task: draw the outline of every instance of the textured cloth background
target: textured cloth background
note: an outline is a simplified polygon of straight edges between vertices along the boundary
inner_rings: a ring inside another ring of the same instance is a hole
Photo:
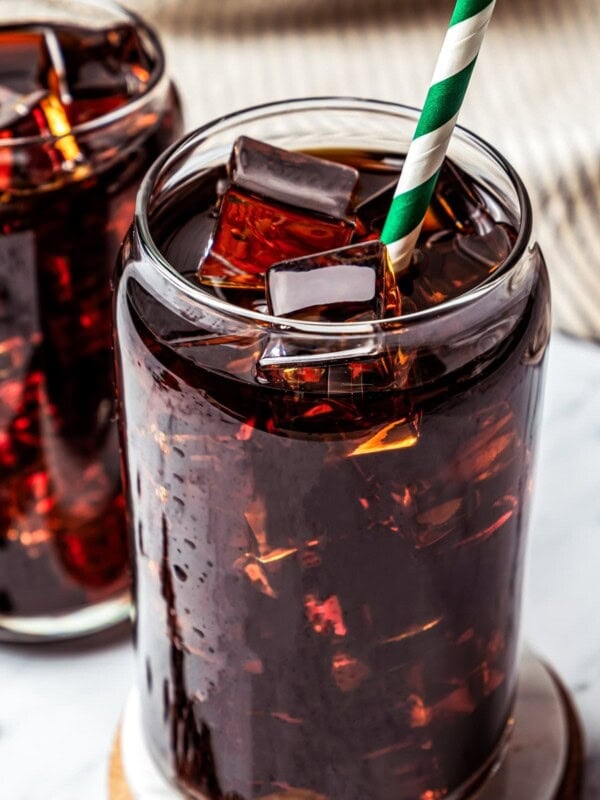
[[[459,122],[497,146],[521,174],[533,199],[537,234],[546,256],[552,279],[555,324],[573,334],[600,339],[600,0],[499,0]],[[176,78],[184,100],[189,129],[219,115],[260,102],[297,96],[340,94],[391,100],[421,106],[454,2],[450,0],[124,0],[156,25],[165,43],[170,72]]]

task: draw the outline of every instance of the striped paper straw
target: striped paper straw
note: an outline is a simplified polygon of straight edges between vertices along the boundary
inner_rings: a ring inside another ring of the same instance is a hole
[[[418,124],[403,167],[392,204],[382,231],[381,240],[386,244],[396,272],[408,264],[419,235],[460,110],[496,0],[457,0]]]

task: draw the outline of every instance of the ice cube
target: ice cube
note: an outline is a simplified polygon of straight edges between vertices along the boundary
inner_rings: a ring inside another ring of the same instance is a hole
[[[494,224],[488,232],[479,234],[467,235],[457,234],[455,245],[457,251],[463,258],[463,262],[469,266],[471,274],[486,271],[491,274],[509,255],[514,241],[514,230],[509,226],[502,222]],[[455,279],[461,281],[461,285],[466,282],[466,277],[462,274]],[[484,268],[477,270],[473,269],[472,263],[479,265]]]
[[[467,482],[478,483],[492,479],[511,467],[519,456],[523,446],[511,407],[507,402],[503,401],[485,415],[481,414],[477,433],[470,439],[462,443],[451,464],[450,470],[452,474]]]
[[[231,169],[231,178],[234,185],[254,195],[265,196],[277,202],[344,221],[350,210],[351,198],[358,180],[358,172],[353,168],[302,153],[288,151],[242,136],[236,141]]]
[[[72,100],[67,80],[61,45],[54,30],[42,28],[38,29],[4,29],[0,34],[0,48],[8,66],[2,68],[2,84],[0,88],[0,139],[34,136],[56,136],[56,142],[40,146],[34,150],[27,165],[28,181],[50,182],[56,170],[87,172],[87,166],[77,143],[71,133],[72,126],[67,109]],[[0,182],[3,190],[13,183],[19,184],[20,163],[12,163],[10,155],[4,154],[0,170]]]
[[[65,107],[56,95],[40,91],[3,104],[0,108],[0,140],[4,138],[33,137],[57,137],[53,140],[41,143],[32,148],[29,160],[13,159],[10,151],[0,153],[0,190],[7,190],[24,180],[28,183],[49,183],[56,180],[63,171],[82,178],[90,172],[90,166],[83,154],[73,133]]]
[[[485,234],[493,227],[493,221],[485,202],[474,181],[459,168],[447,159],[443,164],[433,196],[424,221],[421,241],[427,241],[431,234],[454,232],[468,234],[476,232]],[[357,194],[359,195],[355,210],[357,216],[365,231],[354,238],[362,241],[372,239],[382,228],[394,195],[399,174],[380,173],[361,177]]]
[[[403,312],[409,313],[436,305],[473,289],[482,283],[497,270],[509,254],[515,240],[514,230],[507,223],[493,221],[488,228],[488,218],[481,216],[470,230],[443,230],[424,232],[423,239],[414,255],[410,266],[396,277],[403,300]]]
[[[287,151],[241,136],[234,145],[229,167],[230,184],[220,200],[217,225],[198,270],[199,282],[214,286],[263,288],[265,271],[274,263],[349,245],[354,229],[354,220],[350,210],[353,195],[358,179],[358,172],[353,168],[300,153]]]
[[[154,66],[147,47],[134,26],[128,24],[108,28],[59,27],[30,29],[7,28],[0,32],[0,46],[6,66],[2,68],[2,95],[0,104],[4,105],[7,91],[15,95],[10,102],[11,107],[19,102],[28,108],[37,104],[33,96],[42,91],[64,108],[69,125],[77,125],[111,111],[142,92],[148,84]],[[35,135],[20,127],[16,135]],[[50,127],[50,134],[61,135]]]
[[[43,31],[14,29],[0,32],[0,49],[3,57],[2,80],[4,87],[19,95],[26,95],[41,89],[49,90],[48,73],[52,65],[51,58],[46,39]]]
[[[486,233],[492,228],[494,223],[484,200],[474,180],[463,171],[447,159],[442,166],[424,225],[424,232],[438,229],[457,231],[461,233]]]
[[[7,28],[0,32],[0,48],[3,57],[3,61],[2,76],[3,86],[19,95],[26,96],[41,90],[53,93],[66,103],[71,100],[61,46],[54,29],[46,28],[31,29]]]
[[[307,350],[306,341],[301,335],[298,339],[290,334],[269,333],[257,363],[256,376],[259,382],[298,391],[308,387],[326,393],[330,396],[338,394],[361,394],[370,387],[383,387],[396,382],[401,383],[404,371],[397,360],[398,353],[386,352],[381,335],[364,332],[354,337],[339,336],[333,339],[311,339],[311,346]]]
[[[314,594],[309,594],[305,596],[304,602],[306,617],[313,630],[318,634],[333,635],[341,637],[346,636],[347,630],[341,606],[337,596],[333,595],[323,600],[319,600]]]
[[[280,262],[270,267],[266,274],[266,290],[269,311],[272,315],[324,322],[348,322],[376,320],[384,317],[390,312],[399,313],[399,297],[386,246],[378,241],[350,246],[305,257]]]
[[[43,90],[38,90],[26,95],[22,95],[4,86],[0,86],[0,130],[4,138],[8,137],[12,138],[44,135],[48,133],[46,117],[40,105],[41,101],[46,98],[48,93]]]
[[[332,676],[335,683],[342,692],[350,692],[356,690],[369,677],[370,669],[365,663],[349,653],[340,651],[333,654],[332,661]]]
[[[399,312],[399,298],[386,247],[379,242],[369,242],[273,265],[267,272],[267,290],[270,313],[298,319],[327,322],[368,322]],[[381,336],[366,328],[355,335],[342,335],[320,341],[314,336],[308,349],[303,335],[273,333],[269,335],[259,359],[257,376],[259,380],[296,389],[309,384],[314,388],[322,388],[330,394],[362,391],[370,386],[387,385],[397,377],[400,364],[397,358],[400,353],[386,352]]]
[[[355,457],[377,453],[410,448],[414,447],[419,441],[421,419],[420,415],[409,417],[403,417],[385,425],[374,432],[370,431],[367,437],[356,444],[352,444],[352,449],[347,453],[347,457]]]
[[[67,110],[58,97],[51,93],[40,90],[24,96],[16,95],[3,87],[0,90],[0,132],[3,136],[12,138],[34,136],[66,137],[61,141],[57,141],[53,147],[58,151],[56,155],[59,161],[76,161],[82,158],[79,148],[71,135],[72,128],[68,117]]]
[[[361,395],[370,388],[404,384],[407,371],[401,351],[386,350],[382,338],[376,334],[366,336],[361,334],[355,341],[350,337],[339,336],[333,347],[331,340],[313,341],[314,348],[308,352],[304,343],[289,336],[270,334],[257,363],[256,376],[259,382],[299,391],[308,387],[312,390],[326,393],[330,397],[340,394]]]
[[[398,180],[398,174],[383,173],[378,175],[369,175],[368,186],[362,187],[359,181],[359,198],[354,210],[363,229],[358,234],[355,238],[359,241],[366,241],[379,238],[379,233],[382,229],[394,195]],[[360,181],[366,182],[362,175]]]
[[[49,30],[6,29],[0,33],[0,48],[3,57],[2,80],[0,87],[0,129],[4,138],[43,135],[61,135],[60,131],[53,130],[44,107],[53,98],[58,106],[70,100],[60,46],[53,31]]]
[[[72,124],[80,124],[110,111],[143,92],[149,83],[154,65],[149,49],[136,28],[130,24],[98,29],[85,29],[78,27],[76,33],[71,29],[65,28],[57,33],[65,65],[66,79],[72,99],[69,105],[69,114]]]

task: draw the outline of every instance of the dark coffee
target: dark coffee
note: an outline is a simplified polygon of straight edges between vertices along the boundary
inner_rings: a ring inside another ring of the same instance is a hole
[[[162,76],[162,57],[146,31],[132,22],[94,28],[33,23],[0,28],[0,438],[0,627],[19,632],[18,618],[62,616],[114,597],[127,586],[127,552],[119,474],[119,451],[114,416],[111,328],[110,279],[119,245],[131,221],[137,187],[149,164],[181,130],[178,100]]]
[[[307,359],[291,333],[264,325],[234,335],[180,316],[147,289],[134,236],[125,250],[117,312],[120,379],[136,569],[138,681],[148,742],[157,761],[192,797],[323,800],[442,800],[483,771],[503,739],[513,700],[524,537],[542,358],[548,335],[548,285],[541,255],[535,255],[519,299],[486,308],[485,322],[473,323],[476,304],[459,320],[447,318],[447,342],[381,337],[368,350],[348,343],[346,356]],[[446,163],[410,268],[397,277],[403,315],[437,306],[484,284],[498,272],[517,240],[516,221],[485,189],[450,161]],[[189,180],[157,202],[149,220],[153,238],[172,265],[197,286],[198,263],[212,234],[228,174],[218,167]],[[378,238],[402,159],[366,152],[327,152],[326,156],[357,168],[361,176],[353,213],[354,243]],[[209,281],[199,270],[205,290],[240,307],[266,310],[262,282]]]

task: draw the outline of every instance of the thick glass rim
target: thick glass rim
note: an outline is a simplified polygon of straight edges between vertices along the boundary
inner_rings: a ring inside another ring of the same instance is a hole
[[[175,291],[184,295],[188,301],[201,307],[206,307],[230,319],[263,327],[276,327],[289,333],[364,335],[407,328],[455,313],[476,303],[509,279],[512,272],[523,256],[532,236],[532,208],[528,193],[519,175],[503,155],[490,144],[466,128],[458,125],[454,134],[495,162],[507,176],[517,196],[520,214],[516,239],[510,252],[499,268],[485,281],[471,291],[432,307],[404,315],[366,322],[339,323],[306,321],[274,316],[242,308],[212,295],[184,278],[164,256],[151,235],[147,211],[154,189],[163,170],[173,161],[179,160],[197,147],[211,131],[224,130],[233,123],[237,125],[282,114],[323,109],[342,111],[377,111],[397,116],[412,117],[416,123],[420,112],[418,108],[393,102],[349,96],[317,96],[276,101],[252,106],[214,119],[179,140],[162,153],[145,175],[137,194],[134,222],[142,249],[153,266]]]
[[[130,21],[144,30],[150,40],[156,54],[156,64],[150,79],[142,94],[138,95],[117,108],[71,128],[68,133],[57,136],[49,134],[1,139],[0,146],[13,148],[57,142],[67,136],[86,134],[108,126],[137,112],[148,102],[148,96],[161,81],[165,73],[165,56],[159,37],[153,27],[137,14],[114,0],[68,0],[75,5],[85,4],[90,7],[100,7],[109,10],[113,10],[125,19]],[[0,13],[0,31],[5,24]],[[4,0],[0,0],[0,12],[3,4]],[[22,18],[26,18],[26,10]]]

